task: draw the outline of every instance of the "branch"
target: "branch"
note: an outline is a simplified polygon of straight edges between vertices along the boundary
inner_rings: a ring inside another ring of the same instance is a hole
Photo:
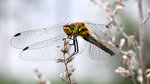
[[[105,9],[106,13],[110,16],[108,23],[109,21],[108,25],[112,25],[120,32],[121,32],[122,35],[128,40],[128,44],[132,44],[132,45],[136,50],[140,50],[138,49],[140,48],[138,42],[135,40],[135,36],[133,35],[128,35],[124,32],[124,28],[119,25],[115,19],[115,15],[119,13],[118,12],[121,8],[122,10],[124,6],[125,5],[121,2],[125,0],[117,0],[117,2],[116,6],[114,10],[113,9],[109,3],[104,1],[105,2],[101,2],[98,0],[91,0],[93,1],[97,4],[104,9]],[[132,83],[137,84],[135,78],[133,71],[133,70],[137,69],[138,65],[137,67],[138,63],[135,62],[138,60],[136,60],[134,55],[136,55],[136,53],[132,51],[132,55],[131,52],[131,51],[124,52],[122,49],[122,47],[116,49],[120,52],[120,53],[124,55],[123,58],[124,61],[122,62],[124,62],[128,65],[128,69],[130,70],[126,70],[123,68],[119,69],[121,68],[117,69],[117,73],[119,73],[123,76],[127,78],[129,78],[134,82]],[[123,44],[121,44],[123,43],[119,44],[123,46],[124,45],[124,41]]]
[[[74,84],[75,83],[76,84],[76,81],[71,81],[71,76],[75,69],[74,70],[73,66],[69,66],[69,69],[68,67],[68,63],[69,63],[75,58],[73,57],[67,57],[66,54],[67,52],[69,56],[70,56],[69,52],[70,48],[71,47],[69,43],[70,39],[66,38],[62,39],[64,40],[64,44],[62,46],[58,46],[58,47],[63,54],[63,58],[56,58],[57,61],[55,62],[60,63],[58,62],[64,63],[65,67],[65,72],[63,73],[61,73],[60,77],[61,79],[69,84]]]
[[[44,80],[42,79],[42,75],[41,71],[40,73],[38,69],[34,69],[34,71],[36,74],[36,78],[38,82],[38,84],[51,84],[50,81],[46,80]]]
[[[150,10],[149,8],[148,13],[146,17],[143,21],[143,24],[145,24],[150,17]]]
[[[137,0],[138,7],[139,21],[139,27],[140,41],[140,46],[139,50],[140,60],[141,64],[140,62],[142,70],[143,83],[141,84],[147,84],[147,80],[145,72],[146,70],[146,63],[145,52],[144,48],[145,50],[144,43],[144,30],[143,17],[142,4],[142,0]]]
[[[129,44],[130,44],[134,45],[132,46],[138,49],[139,47],[138,43],[137,42],[135,39],[131,39],[129,35],[127,35],[123,30],[125,29],[121,27],[116,21],[114,17],[114,15],[116,15],[117,14],[119,10],[123,8],[123,5],[119,5],[123,3],[121,1],[116,3],[120,4],[118,5],[117,6],[114,11],[116,12],[114,13],[111,12],[112,8],[109,3],[105,2],[106,5],[105,5],[101,2],[98,0],[91,0],[94,2],[102,8],[105,9],[106,12],[111,18],[108,24],[110,25],[111,24],[116,27],[119,32],[121,32],[124,37],[128,40]]]

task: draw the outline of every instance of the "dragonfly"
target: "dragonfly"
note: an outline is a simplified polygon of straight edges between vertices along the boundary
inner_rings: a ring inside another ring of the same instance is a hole
[[[61,52],[57,49],[57,46],[63,44],[63,43],[62,39],[66,37],[72,40],[72,53],[70,56],[70,57],[74,56],[80,52],[81,53],[83,52],[87,54],[91,59],[95,60],[99,60],[102,57],[106,56],[110,56],[110,57],[115,55],[114,47],[107,42],[111,40],[104,34],[106,33],[111,36],[110,27],[104,24],[96,24],[89,22],[71,22],[73,23],[59,24],[55,25],[40,29],[34,30],[30,30],[18,33],[13,36],[10,43],[14,47],[22,50],[20,54],[20,58],[24,60],[28,60],[42,61],[53,59],[59,55],[60,55]],[[80,40],[82,41],[77,41]]]

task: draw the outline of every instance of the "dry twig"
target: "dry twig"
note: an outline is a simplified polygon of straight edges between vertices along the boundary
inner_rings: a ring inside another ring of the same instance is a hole
[[[51,83],[47,80],[42,79],[42,75],[39,71],[38,69],[34,69],[34,71],[36,74],[36,78],[39,84],[49,84]]]
[[[149,8],[147,15],[143,21],[143,24],[145,24],[150,17],[150,10]]]
[[[146,61],[145,52],[144,48],[145,50],[144,43],[144,30],[143,17],[142,4],[142,0],[137,0],[138,6],[139,22],[139,27],[140,41],[140,45],[139,52],[140,58],[140,62],[142,70],[142,74],[143,80],[142,84],[147,84],[147,80],[145,72],[146,70]]]
[[[126,0],[117,0],[116,2],[116,6],[114,10],[113,9],[111,5],[107,2],[105,0],[102,2],[101,2],[98,0],[91,0],[100,6],[101,8],[105,9],[106,13],[110,16],[109,17],[108,25],[112,25],[116,27],[119,32],[121,32],[122,35],[128,40],[128,44],[132,44],[133,47],[137,50],[138,50],[140,57],[140,63],[141,61],[140,65],[141,63],[142,73],[143,83],[141,84],[147,84],[147,80],[145,70],[146,72],[146,62],[145,58],[144,45],[144,25],[149,18],[150,16],[150,11],[148,11],[148,14],[144,20],[143,19],[142,3],[142,0],[137,0],[138,6],[139,22],[139,26],[140,40],[140,44],[137,44],[139,43],[135,40],[135,36],[133,35],[128,35],[124,32],[124,28],[123,28],[119,25],[115,19],[115,15],[118,14],[119,10],[123,9],[125,5],[122,2]],[[128,60],[126,60],[128,66],[129,72],[132,77],[132,79],[134,83],[135,84],[136,84],[136,82],[134,78],[134,74],[132,74],[133,69],[129,68],[131,67],[132,60],[131,62],[129,59],[130,57],[126,57],[124,58],[128,59]],[[118,50],[124,55],[126,55],[127,52],[124,52],[122,49],[123,46],[121,46]],[[123,72],[125,70],[124,68]],[[124,45],[124,40],[123,43]],[[120,45],[122,45],[121,43]]]
[[[120,9],[122,9],[123,6],[119,5],[120,6],[117,5],[114,11],[117,11],[114,13],[111,12],[112,8],[110,4],[107,2],[104,3],[107,4],[106,6],[103,4],[104,2],[103,3],[98,0],[91,0],[93,1],[97,4],[104,9],[105,9],[106,13],[110,16],[108,23],[108,25],[112,25],[111,24],[116,27],[119,32],[122,33],[123,36],[128,40],[129,44],[130,44],[134,45],[132,46],[138,49],[139,47],[139,46],[136,40],[134,39],[130,39],[130,36],[128,35],[124,32],[124,28],[121,27],[116,21],[114,16],[117,14]],[[118,0],[121,1],[117,3],[121,3],[123,2],[120,2],[124,0]],[[116,12],[117,12],[117,13],[116,14]]]
[[[61,73],[60,77],[61,79],[69,84],[76,84],[76,82],[72,82],[71,79],[72,72],[74,72],[74,69],[71,65],[68,69],[68,63],[69,63],[75,58],[71,57],[69,57],[67,58],[66,54],[67,52],[69,56],[70,56],[69,52],[70,48],[70,44],[69,43],[70,39],[66,38],[64,38],[64,45],[62,46],[57,47],[63,52],[63,58],[56,59],[58,64],[58,62],[63,62],[65,66],[65,72],[63,73]]]

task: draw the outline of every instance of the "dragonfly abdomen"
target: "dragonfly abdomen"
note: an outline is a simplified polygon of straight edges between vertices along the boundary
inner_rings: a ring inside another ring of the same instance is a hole
[[[103,50],[108,53],[112,56],[114,55],[114,52],[111,50],[110,49],[108,46],[104,44],[99,41],[98,41],[95,39],[90,35],[89,36],[85,38],[83,37],[85,40],[95,45]]]

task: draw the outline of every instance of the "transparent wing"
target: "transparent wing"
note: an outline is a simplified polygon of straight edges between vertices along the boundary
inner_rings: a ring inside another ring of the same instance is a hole
[[[111,34],[110,30],[108,26],[104,24],[94,24],[89,22],[85,22],[85,23],[87,26],[87,27],[90,31],[91,35],[93,35],[93,37],[97,38],[100,42],[102,39],[105,40],[109,40],[108,37],[107,38],[104,34],[106,33],[111,36]]]
[[[31,61],[47,61],[56,59],[56,57],[62,57],[63,55],[63,53],[56,47],[59,46],[63,45],[63,40],[60,38],[64,38],[61,36],[58,38],[54,38],[46,40],[33,44],[32,44],[28,46],[27,46],[25,50],[22,50],[21,54],[20,52],[20,58],[24,60]],[[43,47],[44,46],[41,45],[48,45]]]
[[[40,29],[35,30],[31,30],[18,33],[12,37],[11,42],[10,42],[12,46],[16,48],[23,49],[20,54],[20,58],[24,60],[37,61],[42,61],[54,59],[59,56],[61,56],[62,52],[56,47],[59,46],[63,44],[63,40],[61,40],[67,36],[64,32],[63,29],[63,24],[58,24],[60,25],[56,25]]]
[[[40,29],[35,30],[31,30],[18,33],[12,37],[11,42],[10,42],[13,47],[21,49],[25,48],[27,46],[41,41],[49,39],[56,37],[56,38],[60,36],[64,36],[65,37],[66,35],[63,30],[63,24],[59,24],[57,25],[56,25]],[[39,45],[43,46],[46,44],[41,44]]]
[[[108,37],[106,37],[105,33],[108,33],[106,34],[111,35],[110,29],[109,29],[107,25],[101,24],[95,24],[87,22],[84,24],[86,24],[88,29],[89,29],[92,36],[104,44],[110,47],[111,50],[115,52],[114,53],[116,52],[114,47],[107,42],[110,41]],[[94,60],[98,60],[96,61],[101,60],[107,60],[112,59],[112,56],[111,56],[107,53],[98,47],[90,43],[85,41],[86,43],[85,44],[87,45],[86,49],[87,47],[88,54],[90,58],[90,59]]]

